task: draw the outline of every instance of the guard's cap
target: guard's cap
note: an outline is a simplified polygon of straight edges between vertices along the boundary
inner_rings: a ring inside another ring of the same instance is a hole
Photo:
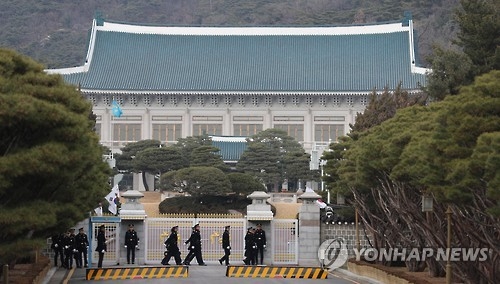
[[[134,224],[129,224],[128,227],[131,228],[129,227],[134,227]]]
[[[105,225],[103,224],[98,227],[100,228],[105,228]]]
[[[84,229],[82,226],[80,229],[79,227],[79,231],[83,231]]]
[[[193,229],[197,227],[198,226],[200,226],[198,222],[197,225],[196,223],[193,227]]]
[[[224,227],[226,228],[224,229],[229,229],[230,227],[230,225],[228,225]]]
[[[255,225],[258,227],[262,227],[262,224],[258,223],[260,224]]]

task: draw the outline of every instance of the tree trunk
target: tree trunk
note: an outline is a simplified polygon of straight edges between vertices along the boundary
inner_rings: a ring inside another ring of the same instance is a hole
[[[145,191],[149,191],[149,187],[147,181],[146,172],[143,171],[141,174],[142,178],[143,185],[145,189]]]

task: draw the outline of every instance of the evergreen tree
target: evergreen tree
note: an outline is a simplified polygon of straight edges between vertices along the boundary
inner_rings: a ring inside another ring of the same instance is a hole
[[[94,131],[95,125],[91,104],[82,97],[75,87],[65,84],[60,76],[46,74],[41,65],[12,51],[0,49],[0,220],[1,227],[0,242],[0,264],[14,264],[17,259],[28,255],[36,248],[46,245],[46,238],[54,234],[62,232],[88,216],[88,214],[109,191],[108,179],[111,172],[108,165],[103,160],[103,149],[99,143],[99,139]]]
[[[285,179],[296,182],[299,179],[305,179],[310,177],[309,164],[310,155],[305,152],[302,146],[284,131],[277,129],[268,129],[255,135],[248,139],[248,147],[241,156],[237,164],[237,169],[242,172],[250,174],[260,179],[262,183],[266,184],[267,188],[276,191],[280,189],[280,185]]]
[[[455,18],[459,29],[457,34],[457,38],[453,41],[458,49],[452,49],[444,50],[438,47],[434,49],[435,53],[429,59],[431,63],[432,72],[428,78],[428,85],[426,89],[430,96],[436,100],[441,100],[448,95],[456,95],[461,86],[467,85],[471,84],[476,76],[486,73],[492,70],[496,70],[500,69],[500,8],[498,4],[498,0],[460,0],[460,6],[455,13]]]

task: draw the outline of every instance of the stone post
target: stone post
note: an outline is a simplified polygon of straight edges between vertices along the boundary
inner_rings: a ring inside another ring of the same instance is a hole
[[[124,246],[125,238],[125,234],[130,224],[134,224],[134,229],[137,233],[139,239],[139,243],[135,253],[135,266],[145,264],[145,243],[147,238],[145,224],[146,213],[143,205],[139,201],[140,198],[144,197],[144,194],[136,190],[129,190],[120,195],[126,200],[122,204],[120,212],[121,224],[120,228],[119,241],[118,239],[120,249],[119,254],[119,263],[126,264],[126,249]]]
[[[270,195],[262,191],[256,191],[246,197],[252,199],[252,204],[247,205],[247,227],[253,227],[255,228],[257,224],[261,224],[263,229],[266,233],[266,249],[264,253],[264,264],[270,264],[272,258],[270,254],[272,250],[273,237],[271,233],[271,222],[273,219],[273,213],[271,210],[271,205],[266,202],[270,197]]]
[[[302,201],[302,205],[299,210],[299,255],[298,257],[299,265],[304,266],[319,266],[320,262],[318,259],[318,249],[320,246],[320,208],[314,203],[321,196],[311,191],[307,191],[298,197]]]

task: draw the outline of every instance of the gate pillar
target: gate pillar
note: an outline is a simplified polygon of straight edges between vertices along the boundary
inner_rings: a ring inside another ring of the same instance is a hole
[[[145,225],[146,211],[145,213],[144,205],[139,202],[140,197],[141,199],[145,195],[136,190],[129,190],[120,195],[126,199],[120,210],[120,215],[122,224],[120,232],[121,237],[118,241],[119,245],[118,258],[119,256],[119,263],[123,264],[127,264],[127,250],[124,246],[126,230],[127,232],[129,225],[133,225],[138,237],[139,242],[135,250],[135,265],[143,265],[145,262],[145,240],[147,239]]]
[[[269,264],[269,260],[272,257],[269,255],[273,248],[272,247],[274,235],[270,234],[271,228],[271,223],[273,219],[273,213],[271,209],[271,205],[267,203],[267,199],[269,199],[270,195],[262,191],[255,191],[246,197],[252,199],[252,204],[247,205],[247,227],[254,227],[258,224],[261,224],[264,231],[266,231],[266,240],[267,248],[264,252],[264,263]]]
[[[320,196],[312,191],[307,191],[298,197],[303,203],[299,211],[299,254],[298,259],[300,265],[316,266],[320,265],[320,261],[318,259],[318,249],[320,246],[320,208],[314,203]]]

